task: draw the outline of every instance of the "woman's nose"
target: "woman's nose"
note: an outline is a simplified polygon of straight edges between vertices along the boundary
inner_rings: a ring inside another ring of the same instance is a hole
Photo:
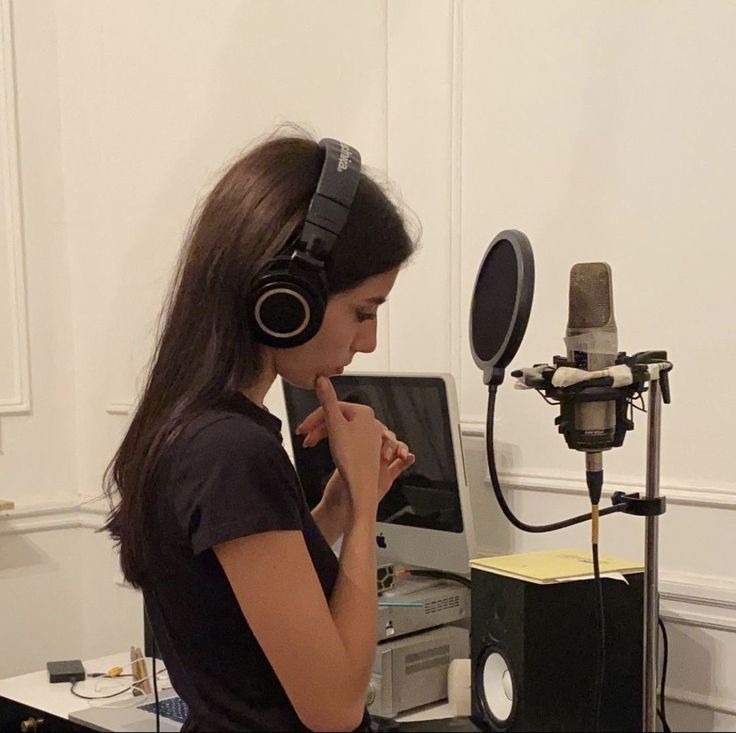
[[[377,331],[376,320],[366,322],[371,325],[369,328],[361,329],[354,343],[354,351],[364,353],[370,353],[374,352],[377,346]]]

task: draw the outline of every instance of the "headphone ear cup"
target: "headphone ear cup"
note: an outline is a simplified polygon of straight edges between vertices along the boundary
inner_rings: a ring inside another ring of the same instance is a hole
[[[318,145],[323,157],[322,167],[316,189],[310,201],[305,220],[300,231],[256,277],[247,296],[246,311],[243,320],[255,340],[276,348],[292,348],[308,342],[320,329],[325,313],[329,289],[325,269],[331,251],[346,222],[361,176],[361,160],[359,152],[350,146],[330,138],[323,138]]]
[[[247,313],[248,325],[254,338],[261,343],[278,348],[292,348],[306,343],[320,330],[326,306],[326,287],[319,273],[296,274],[280,267],[278,260],[269,271],[255,282],[251,292]]]

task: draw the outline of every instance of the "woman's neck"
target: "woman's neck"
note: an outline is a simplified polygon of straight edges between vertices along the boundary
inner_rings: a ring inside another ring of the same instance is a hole
[[[264,361],[264,367],[255,383],[248,387],[240,390],[248,399],[259,407],[267,410],[264,404],[265,396],[270,390],[277,376],[277,373],[270,353],[266,350]]]

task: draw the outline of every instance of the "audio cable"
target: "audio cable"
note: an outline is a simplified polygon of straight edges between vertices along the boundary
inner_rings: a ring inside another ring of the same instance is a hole
[[[600,517],[623,511],[624,505],[618,504],[600,511],[599,504],[602,491],[603,475],[599,453],[586,453],[586,481],[591,502],[591,512],[558,522],[544,525],[530,525],[518,519],[508,505],[501,489],[496,468],[493,430],[497,385],[489,383],[489,396],[486,422],[487,426],[486,439],[487,459],[493,490],[501,510],[509,521],[520,530],[532,533],[547,533],[575,525],[591,520],[592,553],[597,594],[597,610],[600,642],[598,667],[594,689],[593,730],[600,731],[600,713],[603,690],[605,667],[605,619],[599,555],[599,523]]]
[[[593,690],[594,705],[593,709],[594,731],[601,731],[600,717],[602,698],[605,681],[606,649],[606,639],[605,614],[603,596],[603,585],[600,570],[599,545],[599,508],[597,503],[591,503],[592,514],[591,533],[592,554],[594,570],[594,575],[597,594],[597,601],[596,605],[599,635],[599,654],[597,672]]]
[[[594,724],[593,731],[600,731],[600,716],[603,690],[605,682],[606,646],[605,612],[603,598],[603,585],[600,570],[599,543],[599,525],[600,515],[599,506],[603,483],[603,473],[601,452],[586,452],[586,482],[591,504],[591,540],[595,582],[597,594],[597,615],[599,634],[599,650],[598,667],[593,690],[594,709],[593,718]]]
[[[152,657],[153,679],[154,694],[156,710],[156,733],[160,733],[160,718],[159,697],[156,674],[156,663],[157,653],[155,637],[153,633],[151,635],[151,651]],[[147,608],[145,608],[146,617],[148,618]],[[150,626],[150,618],[148,621]]]
[[[85,695],[77,691],[77,686],[83,683],[85,680],[78,680],[71,683],[70,692],[76,697],[90,701],[101,700],[105,700],[122,695],[138,688],[141,682],[154,679],[154,688],[157,684],[153,674],[142,678],[136,679],[134,674],[125,674],[117,673],[113,674],[109,673],[92,673],[87,676],[89,678],[98,678],[98,680],[130,678],[134,681],[124,684],[120,689],[113,693],[97,695]],[[132,707],[140,704],[140,699],[133,697],[124,705],[114,707]],[[167,671],[165,668],[153,673],[159,675],[163,674]],[[95,689],[99,689],[96,684]]]
[[[412,568],[407,568],[398,572],[397,575],[408,575],[418,577],[424,577],[436,579],[442,579],[449,580],[460,583],[470,589],[472,588],[471,580],[464,576],[454,573],[446,572],[437,570]]]
[[[132,683],[115,692],[108,694],[90,696],[82,694],[76,691],[76,687],[80,682],[79,680],[71,683],[70,692],[75,696],[86,700],[109,699],[120,695],[134,688]],[[92,673],[87,676],[93,678],[115,679],[118,678],[133,678],[132,674],[113,674],[107,673]]]
[[[665,691],[668,662],[668,638],[666,628],[660,615],[658,620],[660,629],[662,633],[663,643],[663,661],[660,688],[660,702],[658,714],[663,726],[664,733],[670,733],[671,729],[666,716],[665,703]]]

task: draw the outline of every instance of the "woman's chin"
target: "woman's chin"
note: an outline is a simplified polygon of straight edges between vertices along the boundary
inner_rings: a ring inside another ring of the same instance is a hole
[[[343,367],[329,367],[316,373],[315,379],[319,377],[319,376],[323,376],[328,378],[339,375],[343,373],[344,369]]]
[[[343,374],[344,367],[333,367],[318,370],[309,376],[289,376],[281,375],[284,380],[296,388],[311,390],[315,389],[315,381],[321,376],[329,378]]]

